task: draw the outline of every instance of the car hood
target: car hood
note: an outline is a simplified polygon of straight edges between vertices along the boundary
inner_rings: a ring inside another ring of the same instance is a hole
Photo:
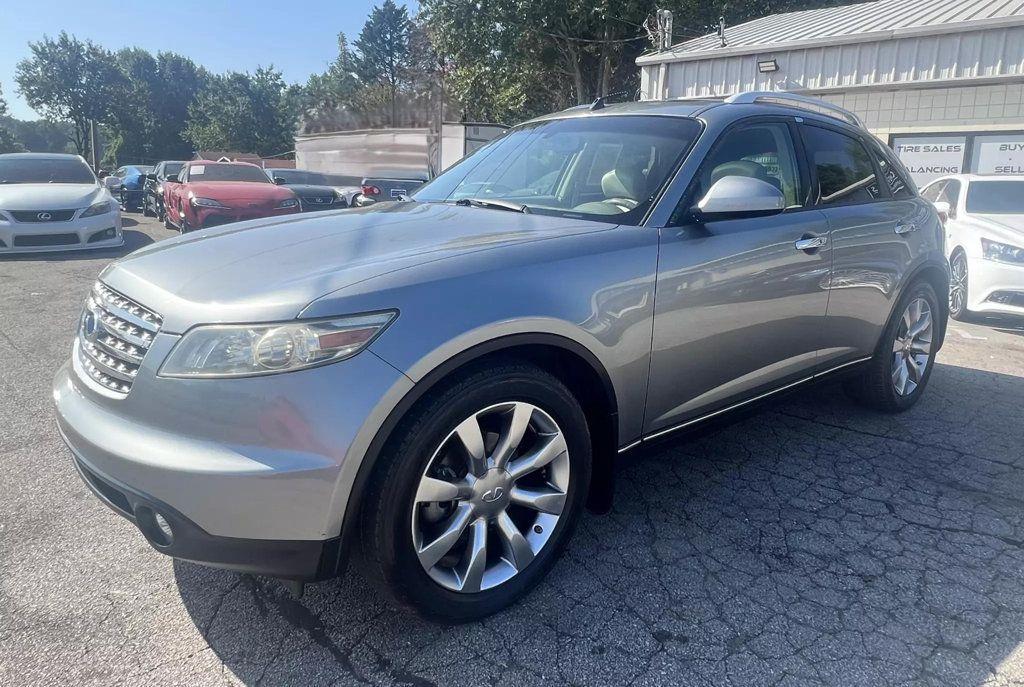
[[[310,195],[332,195],[336,187],[325,185],[303,184],[289,184],[284,187],[289,189],[299,196]]]
[[[283,200],[293,197],[293,193],[286,188],[269,183],[255,182],[189,182],[188,189],[197,196],[221,200]]]
[[[1,184],[0,189],[0,209],[11,210],[48,210],[84,208],[102,199],[107,193],[96,184]]]
[[[997,238],[1005,238],[1019,245],[1024,239],[1024,215],[1018,214],[976,214],[971,217],[984,229],[995,234]]]
[[[148,246],[110,265],[100,276],[105,283],[163,315],[165,331],[179,333],[198,323],[279,321],[295,318],[307,304],[334,291],[389,272],[473,252],[554,237],[612,229],[612,224],[479,208],[410,202],[384,203],[365,208],[251,221],[192,233]]]

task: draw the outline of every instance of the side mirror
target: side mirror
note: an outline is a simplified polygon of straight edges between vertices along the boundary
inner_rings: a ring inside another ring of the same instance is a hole
[[[945,201],[935,201],[933,204],[938,214],[941,221],[944,222],[952,216],[952,209],[949,203]]]
[[[273,183],[277,185],[284,185],[287,181],[283,178],[278,176],[274,176],[276,177],[273,177]]]
[[[145,174],[145,179],[153,181],[157,181],[157,175],[153,173]]]
[[[713,184],[706,194],[697,204],[694,209],[694,215],[701,220],[717,220],[729,218],[744,218],[764,216],[780,213],[786,208],[786,201],[781,191],[771,184],[756,178],[741,176],[725,176]]]
[[[178,178],[175,174],[175,176],[170,176],[164,179],[162,183],[166,185],[167,184],[176,184],[180,183]]]
[[[115,176],[105,176],[102,181],[104,188],[111,190],[117,190],[121,188],[122,184],[122,180]]]

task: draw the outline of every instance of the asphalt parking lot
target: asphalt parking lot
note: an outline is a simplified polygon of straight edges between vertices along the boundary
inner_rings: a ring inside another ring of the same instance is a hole
[[[170,560],[154,552],[134,528],[101,505],[80,482],[53,425],[49,380],[66,357],[84,296],[101,267],[119,253],[0,259],[0,634],[0,685],[294,684],[299,685],[731,685],[861,684],[1024,685],[1024,322],[953,323],[922,404],[900,417],[877,416],[850,403],[834,384],[807,389],[728,426],[624,458],[612,514],[586,516],[568,552],[541,586],[521,604],[482,623],[444,628],[389,609],[357,574],[309,588],[299,601],[277,583]],[[128,249],[171,235],[153,220],[126,220]]]

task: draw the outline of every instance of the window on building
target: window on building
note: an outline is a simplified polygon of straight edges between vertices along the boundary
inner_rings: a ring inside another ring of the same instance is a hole
[[[881,197],[881,192],[871,157],[861,142],[855,138],[832,130],[814,126],[803,126],[803,135],[807,153],[817,177],[817,203],[821,205],[839,205],[870,201]]]

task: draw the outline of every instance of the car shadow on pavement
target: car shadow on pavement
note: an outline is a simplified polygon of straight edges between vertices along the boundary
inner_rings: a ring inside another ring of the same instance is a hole
[[[279,582],[174,562],[179,593],[195,624],[220,660],[245,684],[541,684],[615,685],[635,682],[670,685],[773,684],[896,684],[975,685],[1010,682],[1024,670],[1024,389],[1024,377],[939,364],[921,404],[902,415],[881,416],[851,403],[834,383],[808,389],[715,431],[664,444],[623,460],[618,475],[614,510],[606,516],[585,515],[566,553],[541,585],[518,605],[479,623],[444,627],[389,607],[368,582],[352,571],[335,581],[309,586],[302,600],[293,598]]]
[[[144,232],[125,228],[122,233],[125,241],[122,246],[111,248],[90,249],[71,251],[59,251],[40,253],[28,253],[4,255],[0,255],[0,260],[13,261],[29,261],[60,262],[84,260],[109,260],[119,258],[131,252],[154,242],[153,238]],[[135,220],[125,219],[123,227],[135,226],[138,224]]]

